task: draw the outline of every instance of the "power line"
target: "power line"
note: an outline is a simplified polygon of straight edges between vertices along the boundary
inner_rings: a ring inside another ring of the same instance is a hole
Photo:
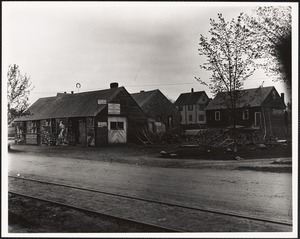
[[[162,86],[179,85],[184,85],[197,84],[198,82],[196,81],[194,82],[178,83],[162,84],[157,84],[141,85],[126,85],[123,87],[140,87],[157,86]],[[254,80],[273,80],[275,79],[265,78],[250,78],[252,79],[248,79],[245,81]],[[54,92],[33,92],[30,94],[48,94],[52,93],[56,94],[58,92],[56,91]],[[103,90],[108,88],[94,88],[92,89],[84,89],[85,91],[94,90]]]

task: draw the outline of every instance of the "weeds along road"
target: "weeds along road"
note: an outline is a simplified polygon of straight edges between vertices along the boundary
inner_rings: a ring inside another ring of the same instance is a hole
[[[18,154],[8,154],[8,175],[17,176],[70,185],[132,196],[139,197],[201,208],[222,210],[228,212],[291,222],[292,218],[292,175],[289,173],[274,173],[234,170],[226,168],[227,167],[190,169],[150,167],[132,164],[128,164],[69,158],[63,157],[51,157],[18,153]]]

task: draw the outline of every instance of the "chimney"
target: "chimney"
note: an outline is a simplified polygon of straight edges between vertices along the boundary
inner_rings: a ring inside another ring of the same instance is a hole
[[[194,91],[193,87],[192,89],[191,87],[191,93],[195,92]]]
[[[74,94],[74,91],[71,91],[71,94]]]
[[[284,97],[284,93],[281,93],[281,98],[283,102],[285,102]]]
[[[140,90],[140,93],[146,92],[144,90]]]
[[[63,93],[66,94],[66,92]]]
[[[116,82],[112,82],[111,84],[110,82],[110,86],[111,90],[113,88],[118,88],[118,83]]]

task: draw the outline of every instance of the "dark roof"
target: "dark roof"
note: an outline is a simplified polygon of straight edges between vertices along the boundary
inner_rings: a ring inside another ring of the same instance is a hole
[[[259,88],[247,89],[239,91],[242,95],[242,101],[238,103],[238,107],[240,108],[245,107],[257,107],[261,106],[267,97],[274,87],[273,86],[271,87],[263,87]],[[209,104],[206,108],[206,110],[210,110],[223,109],[227,108],[224,102],[226,98],[229,99],[229,95],[228,92],[219,92],[216,96]]]
[[[126,89],[123,87],[114,88],[105,90],[96,91],[79,93],[75,94],[59,94],[55,97],[41,98],[39,99],[27,110],[30,114],[26,116],[22,116],[14,121],[20,121],[35,120],[55,118],[76,117],[81,117],[96,116],[101,110],[105,108],[105,105],[98,105],[97,103],[98,99],[103,99],[109,102],[120,92]]]
[[[205,92],[206,91],[200,91],[196,92],[182,93],[177,99],[174,104],[177,105],[183,105],[192,104],[196,104],[200,97],[204,94],[205,94],[207,98],[208,98]]]
[[[147,91],[145,91],[137,93],[130,94],[133,98],[138,104],[142,109],[144,105],[144,104],[148,102],[158,91],[159,93],[159,90],[157,89],[155,90],[145,92]]]

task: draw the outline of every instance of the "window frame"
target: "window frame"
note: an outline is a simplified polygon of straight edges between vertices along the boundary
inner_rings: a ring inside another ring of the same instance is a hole
[[[244,110],[243,111],[242,116],[243,120],[249,120],[249,111],[250,110],[246,109]],[[246,114],[246,112],[247,112],[247,113]],[[245,116],[246,116],[246,117],[245,118]]]
[[[124,130],[124,122],[122,121],[111,121],[110,124],[110,130]]]
[[[220,121],[221,116],[220,111],[215,111],[215,121]],[[217,116],[218,113],[218,118]]]
[[[193,111],[193,106],[194,105],[190,104],[188,106],[188,111]]]
[[[198,121],[205,121],[205,115],[203,114],[199,114],[198,117]],[[200,117],[203,117],[203,119],[200,119]]]
[[[199,104],[198,106],[198,110],[203,111],[205,110],[205,105],[203,104]]]

